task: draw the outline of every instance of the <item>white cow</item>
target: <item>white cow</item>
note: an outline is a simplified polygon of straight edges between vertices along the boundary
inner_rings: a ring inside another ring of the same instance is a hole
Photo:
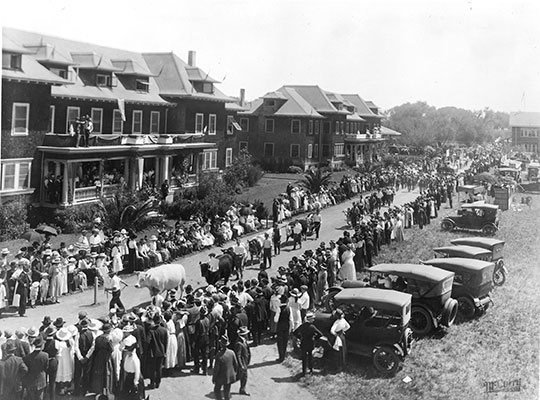
[[[183,296],[184,286],[186,283],[186,275],[185,268],[180,264],[167,264],[159,266],[140,272],[138,275],[138,283],[134,286],[138,288],[145,287],[149,289],[151,296],[153,296],[164,291],[173,289],[178,290],[179,298]]]

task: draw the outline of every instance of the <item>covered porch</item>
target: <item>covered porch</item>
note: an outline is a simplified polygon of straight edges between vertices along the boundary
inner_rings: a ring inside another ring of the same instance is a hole
[[[196,186],[201,165],[199,155],[206,149],[216,147],[213,143],[194,142],[196,143],[177,143],[157,144],[153,143],[137,144],[119,144],[85,148],[73,147],[39,146],[40,158],[41,183],[39,189],[39,205],[46,207],[58,207],[63,208],[96,201],[102,196],[109,197],[113,195],[122,187],[132,190],[140,190],[147,187],[159,190],[163,182],[167,179],[171,193],[182,187]]]
[[[379,134],[347,134],[344,138],[346,163],[350,166],[359,166],[367,162],[373,162],[377,156],[377,152],[381,145],[386,140]]]

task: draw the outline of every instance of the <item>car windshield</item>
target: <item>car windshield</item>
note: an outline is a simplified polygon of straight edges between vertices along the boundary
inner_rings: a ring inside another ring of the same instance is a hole
[[[388,328],[403,326],[403,316],[397,311],[389,310],[385,310],[381,308],[376,309],[372,307],[358,304],[347,304],[343,303],[337,307],[342,310],[346,319],[350,324],[354,323],[358,323],[366,327],[371,327]],[[406,310],[403,311],[406,315]]]

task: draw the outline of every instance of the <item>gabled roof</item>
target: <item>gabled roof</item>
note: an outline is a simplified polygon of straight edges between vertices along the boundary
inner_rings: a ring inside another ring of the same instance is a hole
[[[22,54],[21,63],[21,70],[2,69],[2,79],[27,82],[45,83],[55,85],[63,85],[68,84],[72,87],[71,82],[56,75],[44,67],[31,56]]]
[[[346,120],[352,122],[365,122],[366,120],[361,117],[355,112],[351,114],[346,116]]]
[[[322,116],[302,97],[292,88],[285,87],[281,89],[283,94],[288,100],[277,111],[274,115],[279,116],[302,116],[318,118],[322,118]]]
[[[34,54],[35,59],[41,63],[59,65],[64,66],[75,65],[76,63],[69,57],[63,54],[53,45],[46,43],[45,44],[31,45],[25,45],[24,47]]]
[[[145,62],[141,54],[135,52],[76,41],[10,28],[3,28],[3,35],[19,45],[40,46],[44,43],[51,46],[60,54],[73,63],[80,64],[80,68],[93,68],[103,71],[122,71],[116,67],[112,64],[111,59],[122,60],[132,60],[137,64],[144,66]],[[99,87],[87,85],[78,77],[72,81],[65,80],[55,75],[37,61],[36,55],[40,52],[34,54],[24,55],[22,60],[24,73],[33,75],[33,79],[42,79],[44,75],[58,84],[63,85],[52,87],[51,94],[55,97],[78,98],[111,101],[116,101],[123,98],[126,102],[137,102],[161,105],[171,104],[159,96],[159,89],[154,79],[149,78],[148,92],[144,92],[126,89],[119,79],[116,87]],[[3,70],[3,77],[10,76],[18,71]],[[33,67],[32,71],[28,70],[29,66]]]
[[[147,67],[146,64],[138,62],[132,59],[112,59],[111,62],[113,66],[119,69],[118,74],[138,76],[143,77],[147,77],[154,76]]]
[[[231,102],[233,100],[214,87],[214,94],[201,93],[196,91],[191,84],[187,68],[192,68],[172,52],[170,53],[143,53],[142,55],[151,72],[156,75],[156,81],[159,87],[161,95],[167,97],[187,97],[224,102]]]
[[[186,70],[190,81],[199,81],[213,83],[218,83],[220,82],[216,80],[211,77],[206,73],[202,71],[199,67],[196,67],[186,66]]]
[[[287,88],[293,89],[308,103],[319,113],[341,113],[334,106],[323,90],[319,86],[313,85],[310,86],[306,85],[286,85],[281,88],[277,90],[282,92],[282,89]],[[347,110],[344,112],[348,114]]]
[[[241,114],[243,114],[247,115],[254,114],[260,106],[261,107],[264,102],[263,98],[259,98],[250,102],[248,110],[245,112],[241,112]]]
[[[21,46],[16,43],[4,34],[4,30],[3,29],[2,40],[2,51],[5,52],[15,53],[22,54],[29,54],[33,52],[27,49],[23,46]]]
[[[374,108],[378,109],[379,107],[372,102],[373,101],[366,100],[364,101],[367,106],[371,109]]]
[[[509,119],[509,127],[540,127],[540,112],[511,112]]]
[[[359,95],[355,94],[342,94],[342,97],[347,100],[355,106],[357,112],[361,117],[382,118],[381,116],[376,114],[371,111],[369,107],[366,103]]]
[[[287,100],[287,98],[282,92],[278,91],[272,91],[274,92],[269,92],[262,96],[263,99],[274,99]]]

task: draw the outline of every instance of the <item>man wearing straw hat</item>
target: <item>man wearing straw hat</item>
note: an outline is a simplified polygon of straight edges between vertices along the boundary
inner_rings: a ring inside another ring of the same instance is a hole
[[[314,324],[315,317],[313,312],[308,312],[305,318],[305,322],[293,332],[294,336],[300,339],[300,345],[302,364],[302,376],[305,376],[309,367],[310,373],[313,373],[313,361],[312,352],[315,346],[315,341],[323,335],[319,329]]]

